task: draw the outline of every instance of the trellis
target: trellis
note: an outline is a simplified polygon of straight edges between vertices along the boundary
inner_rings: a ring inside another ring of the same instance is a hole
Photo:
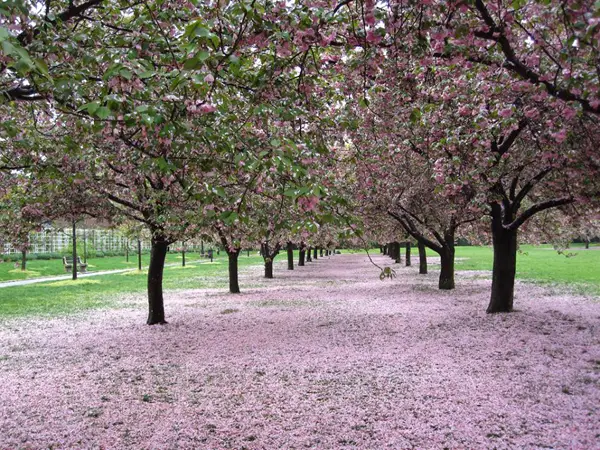
[[[95,229],[78,229],[76,232],[79,245],[81,245],[85,242],[88,249],[105,252],[124,252],[128,244],[131,252],[137,249],[137,239],[134,243],[117,230]],[[44,231],[30,233],[30,247],[29,252],[38,254],[51,253],[62,253],[70,250],[72,243],[72,231],[69,227],[64,229],[42,230]],[[2,254],[20,253],[10,244],[6,244],[3,249]],[[150,247],[150,242],[146,240],[141,240],[142,249],[147,251]]]

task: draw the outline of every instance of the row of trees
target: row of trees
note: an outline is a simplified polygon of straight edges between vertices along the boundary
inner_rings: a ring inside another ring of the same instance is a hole
[[[262,246],[267,276],[271,260],[290,241],[304,248],[323,247],[348,234],[389,243],[406,234],[441,256],[440,289],[454,289],[454,242],[459,235],[491,236],[494,246],[494,271],[489,313],[512,310],[518,234],[553,236],[566,227],[582,229],[581,223],[598,219],[600,80],[598,45],[600,6],[591,1],[393,1],[381,4],[370,0],[287,2],[233,0],[222,2],[151,0],[134,3],[116,0],[49,1],[42,4],[11,0],[0,8],[0,153],[0,190],[3,223],[14,241],[48,216],[79,217],[86,214],[142,224],[152,235],[151,261],[148,276],[149,324],[165,322],[161,280],[167,247],[175,241],[196,238],[216,239],[228,252],[231,280],[237,280],[237,258],[242,247]]]

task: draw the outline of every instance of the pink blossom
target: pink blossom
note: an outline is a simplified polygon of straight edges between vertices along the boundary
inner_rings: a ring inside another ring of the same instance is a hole
[[[205,103],[199,107],[199,111],[204,114],[215,112],[217,108],[214,104]]]
[[[507,108],[500,110],[498,113],[500,117],[504,118],[508,118],[512,116],[513,112],[511,108]]]

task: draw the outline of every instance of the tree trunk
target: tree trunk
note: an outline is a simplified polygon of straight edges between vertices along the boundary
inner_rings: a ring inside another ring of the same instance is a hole
[[[77,251],[76,244],[77,246],[76,233],[76,222],[74,219],[72,222],[72,257],[73,261],[72,268],[72,278],[73,280],[77,280],[77,271],[78,267],[77,262]]]
[[[239,251],[230,252],[228,251],[229,279],[229,283],[230,293],[240,293],[239,283],[238,278],[238,261]]]
[[[264,263],[265,273],[264,277],[269,279],[273,279],[274,278],[273,273],[273,259],[268,256],[264,258]]]
[[[182,248],[182,267],[185,267],[186,263],[186,255],[185,248]]]
[[[126,258],[126,262],[129,262],[129,240],[127,240],[126,243],[125,251],[126,255],[125,254]]]
[[[454,273],[454,249],[453,245],[444,248],[440,255],[441,259],[441,268],[439,280],[439,289],[446,290],[450,290],[455,288]]]
[[[311,252],[311,248],[309,246],[306,251],[306,262],[312,262]]]
[[[426,249],[425,245],[421,242],[419,240],[418,244],[419,256],[419,274],[427,274],[428,271],[427,266],[427,262]]]
[[[585,249],[589,249],[590,242],[589,238],[587,241],[586,239],[585,245]]]
[[[517,230],[506,230],[502,225],[500,218],[492,218],[492,236],[494,256],[493,263],[491,298],[487,309],[487,313],[509,312],[513,310],[514,290],[516,267],[517,241]]]
[[[388,255],[388,251],[389,247],[388,245],[384,245],[383,248],[383,255],[387,255],[386,256]]]
[[[322,257],[323,257],[323,248],[319,248],[319,256]]]
[[[290,242],[288,242],[287,245],[288,269],[289,270],[294,270],[294,265],[293,244]]]
[[[22,250],[21,255],[21,271],[26,271],[27,266],[26,259],[27,252],[26,250]]]
[[[410,242],[406,242],[406,246],[405,265],[407,266],[411,266],[411,242],[409,241]]]
[[[318,249],[316,246],[313,250],[313,259],[316,260],[318,259]]]
[[[157,238],[153,237],[151,243],[151,249],[150,262],[148,272],[148,280],[147,287],[148,291],[149,313],[147,321],[147,325],[162,324],[166,323],[164,311],[163,289],[162,285],[165,261],[167,252],[168,244],[163,238]]]
[[[394,242],[394,253],[395,263],[400,263],[402,262],[401,258],[400,243],[396,242]]]
[[[304,266],[305,264],[305,256],[306,252],[304,248],[302,246],[299,251],[299,259],[298,266]]]
[[[141,271],[142,269],[142,256],[141,245],[141,241],[139,238],[137,242],[138,254],[138,270]]]

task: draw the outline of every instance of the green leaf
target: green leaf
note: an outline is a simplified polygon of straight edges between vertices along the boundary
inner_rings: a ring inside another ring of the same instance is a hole
[[[103,107],[99,107],[95,112],[95,115],[99,118],[103,120],[107,119],[110,116],[111,112],[109,108],[105,106],[101,106]]]
[[[204,50],[202,50],[198,52],[195,57],[200,61],[204,61],[209,58],[210,54],[206,51]]]
[[[14,45],[11,43],[5,40],[3,41],[2,42],[2,46],[3,52],[7,55],[13,55],[15,52],[16,54],[16,49]]]
[[[7,29],[3,27],[0,27],[0,40],[4,40],[9,38],[9,33]]]
[[[412,110],[412,111],[409,118],[411,122],[411,123],[415,124],[416,123],[421,119],[422,115],[421,111],[417,108],[416,108]]]
[[[95,101],[90,103],[85,104],[78,109],[80,111],[84,111],[85,109],[88,113],[93,115],[99,107],[99,102]]]
[[[146,79],[151,77],[155,75],[154,71],[150,70],[146,70],[148,71],[140,72],[137,74],[140,79]]]
[[[193,70],[197,68],[200,64],[199,60],[194,57],[195,58],[191,58],[185,61],[184,66],[183,65],[184,70]]]
[[[125,68],[121,68],[119,72],[120,76],[128,80],[131,80],[132,76],[133,75],[131,71]]]

